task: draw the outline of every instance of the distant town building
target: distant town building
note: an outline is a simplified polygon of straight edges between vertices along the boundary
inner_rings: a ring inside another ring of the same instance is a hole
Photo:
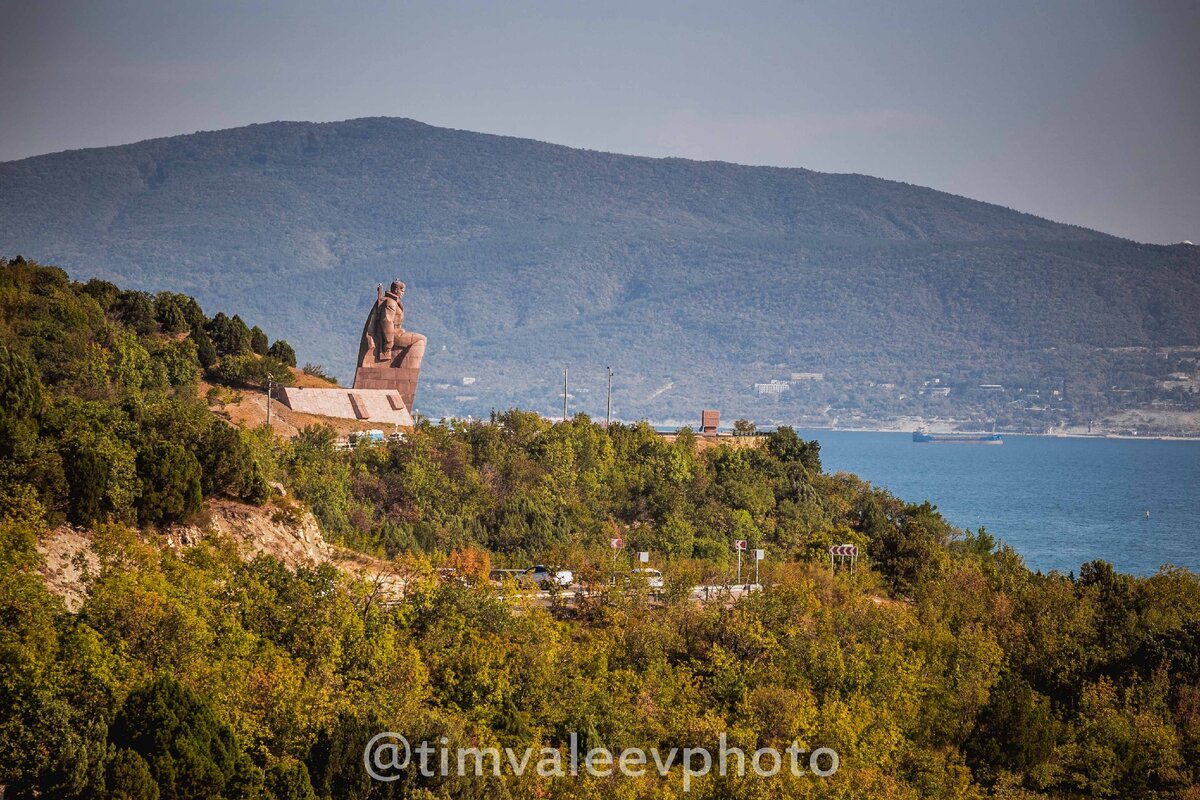
[[[778,395],[790,388],[790,383],[786,381],[776,380],[772,380],[767,383],[757,383],[753,385],[754,390],[759,394],[770,395]]]
[[[720,414],[719,410],[702,410],[701,415],[700,434],[704,436],[716,436],[718,430],[720,419]]]
[[[476,383],[476,378],[471,376],[462,376],[461,382],[463,386],[467,386],[472,385]]]
[[[820,381],[824,380],[824,373],[816,372],[796,372],[790,374],[790,381]]]

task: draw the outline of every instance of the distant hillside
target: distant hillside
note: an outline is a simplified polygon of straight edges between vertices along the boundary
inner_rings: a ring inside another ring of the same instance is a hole
[[[864,176],[605,154],[525,140],[437,128],[405,119],[364,119],[330,124],[274,123],[0,163],[0,254],[29,256],[65,267],[75,278],[101,277],[144,288],[180,291],[269,327],[293,343],[301,357],[349,380],[360,328],[376,283],[400,276],[409,283],[409,324],[431,338],[418,407],[430,414],[476,413],[517,404],[554,412],[564,364],[572,367],[573,408],[602,415],[605,364],[617,371],[615,409],[620,416],[691,419],[702,405],[763,419],[854,414],[999,415],[1006,408],[1037,408],[1034,399],[974,397],[967,389],[982,383],[1068,388],[1055,413],[1065,417],[1152,398],[1110,392],[1127,381],[1139,392],[1157,379],[1153,348],[1200,344],[1200,249],[1144,245],[933,190]],[[757,395],[751,386],[797,372],[826,372],[826,380],[791,386],[780,395]],[[918,394],[933,375],[957,386],[949,399]]]

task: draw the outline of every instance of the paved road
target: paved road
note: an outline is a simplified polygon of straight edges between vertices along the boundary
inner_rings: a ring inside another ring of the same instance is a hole
[[[726,601],[730,602],[754,591],[760,591],[763,587],[758,584],[740,584],[731,586],[719,585],[703,585],[692,588],[691,597],[694,601],[706,603]],[[585,598],[589,595],[581,586],[574,584],[569,587],[563,588],[557,593],[560,601],[567,602]],[[549,603],[552,599],[554,593],[543,590],[521,592],[522,596],[531,597]]]

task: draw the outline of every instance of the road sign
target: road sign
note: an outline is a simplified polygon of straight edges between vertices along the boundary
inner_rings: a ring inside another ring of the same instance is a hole
[[[829,551],[831,566],[831,571],[836,572],[837,563],[844,564],[848,561],[851,576],[853,576],[855,565],[859,554],[857,546],[850,544],[844,544],[830,546]]]
[[[757,549],[754,551],[755,559],[758,561],[764,560],[765,554],[765,550],[761,549]]]
[[[746,551],[748,548],[748,540],[737,540],[734,545],[734,549],[738,551]]]
[[[637,555],[638,557],[638,561],[642,563],[648,563],[649,559],[649,551],[638,551]]]
[[[610,547],[613,549],[619,549],[623,548],[624,544],[623,538],[618,537],[610,539]]]

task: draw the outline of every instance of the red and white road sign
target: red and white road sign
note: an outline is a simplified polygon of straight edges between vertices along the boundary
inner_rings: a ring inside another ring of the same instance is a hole
[[[744,551],[748,549],[748,540],[737,540],[734,545],[734,549],[738,551]]]
[[[623,548],[624,544],[623,538],[618,537],[610,539],[610,547],[613,549],[619,549]]]
[[[829,554],[832,556],[837,556],[858,557],[858,549],[855,545],[845,544],[843,545],[834,545],[829,548]]]

